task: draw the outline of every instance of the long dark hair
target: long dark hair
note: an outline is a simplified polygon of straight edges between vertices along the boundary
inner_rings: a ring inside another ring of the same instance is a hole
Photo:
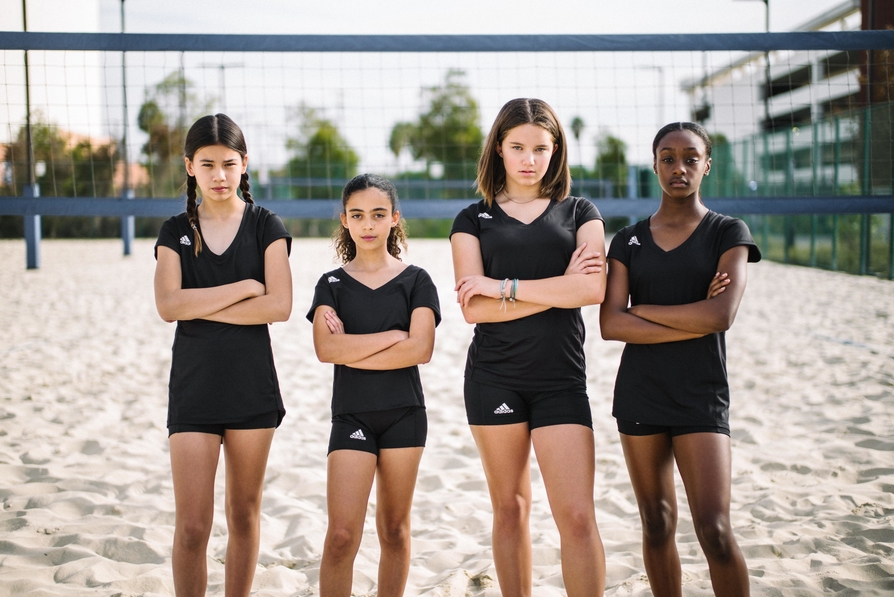
[[[692,132],[702,140],[705,144],[707,157],[710,158],[712,150],[712,142],[706,130],[701,125],[691,122],[675,122],[666,125],[659,130],[653,141],[652,147],[653,159],[657,157],[657,149],[660,142],[666,135],[672,132],[682,130],[687,130]]]
[[[496,195],[505,187],[506,173],[503,160],[497,152],[497,146],[503,142],[511,129],[526,124],[533,124],[542,128],[549,133],[557,147],[551,158],[547,171],[540,183],[540,194],[561,201],[569,194],[571,186],[571,175],[568,161],[566,136],[557,116],[551,107],[543,100],[528,98],[519,98],[508,101],[501,109],[488,135],[478,164],[477,187],[489,207]]]
[[[226,115],[220,114],[203,116],[191,126],[186,136],[184,156],[192,162],[197,151],[204,147],[215,145],[221,145],[239,153],[244,161],[247,154],[246,143],[242,132],[235,122]],[[202,249],[202,242],[198,227],[197,199],[196,194],[197,183],[196,178],[187,173],[186,193],[187,197],[186,210],[188,220],[194,232],[194,252],[197,257]],[[242,175],[239,188],[244,202],[253,203],[250,190],[249,176],[247,170]]]
[[[379,189],[388,197],[393,213],[400,209],[397,191],[394,185],[384,177],[375,174],[365,173],[356,176],[346,184],[343,190],[341,199],[342,207],[342,213],[346,213],[347,202],[354,193],[371,188]],[[343,264],[347,264],[356,257],[356,245],[347,228],[340,225],[333,234],[333,240],[336,252]],[[400,260],[401,248],[407,250],[405,220],[401,217],[396,226],[391,228],[387,241],[387,250],[390,255]]]

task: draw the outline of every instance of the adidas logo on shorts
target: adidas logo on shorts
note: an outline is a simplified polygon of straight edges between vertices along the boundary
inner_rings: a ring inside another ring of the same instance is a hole
[[[348,436],[352,439],[361,440],[365,441],[366,439],[361,429],[359,429],[355,432]]]
[[[641,246],[641,245],[636,236],[635,235],[630,238],[628,242],[628,246],[634,245]]]
[[[327,280],[330,283],[340,282],[340,279],[339,279],[334,276],[329,276]]]
[[[509,407],[506,403],[502,403],[496,410],[495,408],[494,414],[510,414],[514,412],[514,410]]]
[[[187,235],[183,235],[179,240],[180,244],[183,245],[187,246],[191,246],[191,242]]]
[[[478,217],[482,219],[492,219],[492,217],[489,213],[483,212],[478,214]]]

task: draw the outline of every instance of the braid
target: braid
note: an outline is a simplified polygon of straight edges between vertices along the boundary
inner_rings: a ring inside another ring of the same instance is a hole
[[[195,256],[198,256],[202,249],[202,242],[198,227],[198,217],[196,199],[196,188],[197,184],[196,177],[192,176],[187,176],[187,198],[186,211],[189,223],[194,232],[194,247]]]
[[[356,257],[356,245],[352,238],[347,228],[339,224],[332,236],[334,247],[336,251],[337,257],[341,260],[343,264],[347,264]]]
[[[243,198],[246,203],[252,204],[254,203],[251,194],[250,190],[249,175],[247,171],[242,174],[240,185],[240,190]]]

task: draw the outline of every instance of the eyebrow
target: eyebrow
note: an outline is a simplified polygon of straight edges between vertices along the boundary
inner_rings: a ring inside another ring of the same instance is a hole
[[[525,143],[518,141],[513,141],[507,138],[505,141],[511,145],[525,145]],[[549,147],[553,144],[539,144],[533,146],[535,147]]]
[[[223,163],[237,163],[239,160],[235,158],[229,158],[225,160],[223,160]],[[201,163],[213,163],[216,161],[214,160],[209,158],[205,158],[198,161]]]
[[[659,153],[661,152],[668,151],[672,151],[676,149],[677,148],[671,147],[665,147],[659,149]],[[686,151],[698,151],[699,149],[700,148],[692,147],[684,147],[683,150]]]
[[[374,212],[381,211],[387,211],[389,210],[385,207],[376,207],[370,210],[370,211]],[[350,212],[359,212],[363,214],[364,210],[360,208],[352,208],[347,211]]]

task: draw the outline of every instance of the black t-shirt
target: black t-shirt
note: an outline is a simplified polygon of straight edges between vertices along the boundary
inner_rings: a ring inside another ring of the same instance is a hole
[[[426,270],[409,264],[403,271],[379,288],[373,289],[356,280],[341,268],[323,274],[316,286],[312,305],[306,317],[312,322],[316,308],[323,305],[331,306],[343,323],[346,334],[368,334],[394,330],[409,331],[412,312],[416,309],[426,307],[434,312],[436,326],[441,319],[437,290]],[[345,365],[334,365],[332,413],[336,415],[384,410],[409,406],[425,406],[418,366],[389,370],[368,370],[351,368]]]
[[[580,309],[552,308],[511,322],[477,323],[468,353],[465,376],[482,384],[519,390],[586,387],[585,357],[583,348],[585,331]],[[560,202],[552,199],[544,213],[528,225],[506,214],[495,201],[489,208],[483,201],[470,205],[456,216],[451,233],[468,233],[479,239],[486,277],[497,279],[519,279],[522,286],[525,280],[543,279],[563,275],[577,245],[576,232],[586,222],[602,219],[594,204],[584,198],[569,197]],[[507,301],[507,309],[514,308]]]
[[[729,388],[726,366],[725,333],[719,332],[691,340],[654,344],[625,344],[615,386],[613,414],[618,419],[654,425],[675,426],[720,426],[728,429]],[[740,220],[709,211],[687,240],[671,251],[665,251],[656,245],[650,233],[650,218],[619,231],[612,240],[608,256],[627,266],[631,304],[678,305],[704,300],[723,253],[736,246],[748,246],[748,262],[760,261],[761,256],[745,223]]]
[[[237,422],[274,411],[285,414],[273,360],[268,325],[238,325],[198,319],[178,322],[174,338],[172,364],[169,387],[168,424],[216,424]],[[264,284],[264,254],[269,245],[280,238],[285,238],[290,252],[291,238],[278,217],[267,209],[247,203],[237,234],[228,248],[220,255],[215,254],[205,245],[197,257],[194,253],[194,235],[185,213],[172,217],[163,224],[155,247],[166,246],[179,254],[183,289],[215,287],[251,278]]]

